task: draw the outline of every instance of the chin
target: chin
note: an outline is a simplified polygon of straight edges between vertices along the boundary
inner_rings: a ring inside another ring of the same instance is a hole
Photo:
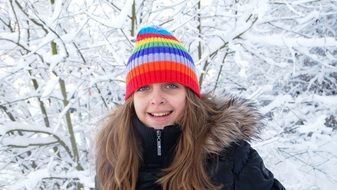
[[[160,129],[162,129],[167,126],[172,125],[174,124],[168,123],[166,124],[159,124],[153,125],[153,128]]]

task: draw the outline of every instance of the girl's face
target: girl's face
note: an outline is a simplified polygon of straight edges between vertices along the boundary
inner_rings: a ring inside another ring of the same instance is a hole
[[[156,83],[141,87],[135,92],[133,98],[136,114],[140,120],[146,125],[157,129],[161,129],[166,126],[174,124],[182,113],[184,109],[186,101],[186,91],[185,87],[177,83]]]

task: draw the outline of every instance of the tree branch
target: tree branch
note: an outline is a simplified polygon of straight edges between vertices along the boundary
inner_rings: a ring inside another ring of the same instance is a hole
[[[73,156],[71,152],[69,147],[67,146],[65,142],[60,139],[62,138],[60,138],[56,135],[50,132],[38,130],[30,129],[11,129],[6,132],[6,134],[14,132],[24,132],[39,133],[46,134],[54,137],[61,146],[64,147],[64,148],[70,157],[72,158]]]

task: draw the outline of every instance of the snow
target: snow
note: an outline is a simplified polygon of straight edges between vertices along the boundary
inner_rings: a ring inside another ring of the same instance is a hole
[[[337,106],[337,96],[327,96],[313,95],[313,97],[312,97],[315,102],[319,102],[325,104],[325,105],[330,107],[331,106]]]
[[[55,143],[57,141],[53,138],[49,137],[39,138],[21,137],[13,137],[9,138],[6,138],[2,140],[3,145],[8,146],[16,146],[25,147],[33,145],[43,146],[45,144]]]
[[[44,98],[50,96],[53,91],[57,86],[59,81],[59,77],[56,76],[52,73],[50,73],[50,78],[47,83],[46,85],[42,90],[41,98]]]
[[[53,8],[54,8],[53,14],[52,14],[51,18],[47,20],[46,24],[49,26],[54,25],[55,22],[56,24],[58,17],[59,19],[60,13],[61,15],[62,7],[63,3],[66,3],[63,1],[55,1],[54,4]]]
[[[56,136],[65,143],[67,144],[68,142],[67,135],[66,135],[62,132],[58,131],[54,131],[54,129],[47,128],[41,127],[37,124],[25,122],[26,123],[11,122],[7,122],[1,126],[0,131],[0,138],[1,136],[2,143],[11,144],[9,143],[21,145],[34,144],[38,142],[38,138],[33,138],[29,139],[29,138],[24,136],[16,137],[7,137],[6,134],[10,131],[24,131],[34,133],[34,132],[46,135],[54,135]],[[45,136],[40,138],[40,143],[46,143],[53,142],[57,139]],[[2,140],[7,139],[4,141]],[[70,147],[69,144],[68,147]]]
[[[14,190],[24,188],[31,189],[33,190],[42,178],[50,177],[59,178],[78,178],[81,180],[80,181],[84,182],[84,188],[89,190],[89,189],[95,185],[92,179],[91,180],[92,176],[88,176],[88,173],[79,171],[75,171],[61,174],[57,175],[54,175],[50,173],[49,168],[44,168],[32,172],[28,175],[24,177],[21,179],[17,180],[18,182],[14,184],[10,185],[9,184],[6,188],[9,190]],[[65,188],[67,187],[62,187]]]
[[[330,37],[320,38],[309,38],[311,39],[300,37],[294,38],[290,37],[286,37],[283,35],[276,35],[278,34],[270,35],[262,35],[264,36],[245,34],[243,37],[251,42],[256,43],[258,43],[262,45],[273,46],[282,46],[286,45],[290,47],[298,47],[296,48],[303,47],[333,47],[337,46],[337,39],[335,38]]]
[[[94,20],[106,26],[114,28],[121,28],[124,23],[125,22],[128,15],[131,11],[131,6],[133,2],[133,0],[127,0],[123,7],[123,8],[117,17],[113,18],[109,17],[109,19],[103,19],[99,17],[94,15],[94,14],[87,12],[88,17],[89,17]]]
[[[1,43],[0,50],[8,50],[12,49],[16,47],[16,46],[15,42],[16,43],[18,39],[18,34],[14,33],[10,33],[5,32],[1,33],[0,34],[0,39]]]
[[[278,95],[280,96],[276,96],[271,103],[266,106],[261,108],[260,111],[263,114],[265,114],[269,112],[275,108],[278,107],[283,107],[281,106],[287,102],[292,101],[292,99],[290,95]]]
[[[0,189],[52,189],[57,186],[61,189],[75,189],[73,181],[80,182],[86,190],[94,187],[95,165],[94,156],[94,137],[108,111],[115,106],[124,102],[125,74],[125,64],[132,48],[135,36],[130,33],[131,29],[138,31],[140,27],[156,24],[169,29],[179,39],[191,53],[199,75],[204,74],[203,82],[201,88],[203,92],[213,92],[221,97],[224,92],[250,99],[255,102],[263,116],[264,128],[259,139],[252,142],[252,146],[257,149],[265,164],[289,190],[328,190],[337,188],[337,120],[337,50],[337,1],[314,1],[310,0],[280,1],[257,0],[241,1],[201,0],[201,10],[198,10],[198,1],[148,1],[136,0],[136,18],[134,28],[131,28],[131,20],[132,0],[118,1],[106,1],[90,0],[82,2],[71,0],[56,0],[53,6],[47,1],[0,1],[0,185]],[[66,116],[70,116],[77,143],[76,147],[79,151],[79,162],[73,156]],[[61,78],[65,82],[69,104],[65,107],[58,82]],[[51,41],[56,42],[57,54],[51,55]],[[199,41],[201,45],[201,58],[198,59]],[[32,78],[37,82],[38,88],[34,87]],[[79,169],[78,164],[82,166],[83,170]]]
[[[9,185],[6,187],[8,190],[21,189],[21,188],[34,189],[34,188],[37,184],[43,178],[49,176],[49,172],[47,168],[43,169],[42,169],[35,171],[34,171],[29,174],[22,179],[18,180],[17,181],[15,184]]]

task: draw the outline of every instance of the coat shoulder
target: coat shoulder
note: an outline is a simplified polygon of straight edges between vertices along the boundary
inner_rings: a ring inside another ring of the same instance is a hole
[[[232,168],[235,189],[249,189],[253,190],[257,189],[262,190],[260,189],[267,190],[285,190],[281,183],[276,179],[274,177],[273,173],[266,168],[261,157],[255,149],[253,149],[249,143],[243,140],[236,143],[233,143],[229,149],[223,151],[221,156],[223,160],[232,160],[233,165]]]
[[[225,95],[221,97],[216,97],[208,95],[205,95],[202,100],[209,109],[213,111],[209,114],[209,119],[206,125],[210,129],[208,135],[204,148],[207,153],[217,153],[221,152],[224,147],[228,147],[240,141],[249,141],[258,137],[259,132],[263,126],[262,121],[262,116],[258,111],[255,105],[252,101],[234,96],[229,95]]]

